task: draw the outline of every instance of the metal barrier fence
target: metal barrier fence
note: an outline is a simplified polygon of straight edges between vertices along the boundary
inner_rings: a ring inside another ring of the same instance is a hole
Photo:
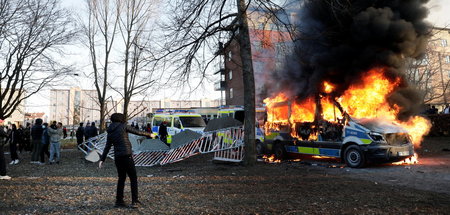
[[[165,158],[168,152],[167,150],[162,150],[158,151],[148,151],[140,152],[136,154],[133,154],[133,158],[135,163],[135,166],[142,166],[149,167],[157,165]]]
[[[189,157],[199,154],[210,153],[214,153],[214,160],[217,160],[231,162],[240,162],[243,158],[243,144],[244,132],[242,127],[232,127],[214,131],[206,132],[199,138],[169,150],[158,150],[136,151],[133,155],[136,166],[147,166],[164,165],[181,161]],[[106,133],[104,133],[83,143],[79,148],[86,154],[94,149],[101,154],[106,144]],[[134,141],[132,144],[134,148],[139,147],[141,143],[135,138],[130,138],[130,141]],[[113,146],[107,156],[114,160]]]
[[[78,146],[79,149],[86,154],[87,154],[90,152],[95,150],[96,151],[100,154],[102,153],[106,145],[107,132],[106,134],[106,132],[94,137],[91,138],[79,145]],[[114,148],[112,147],[107,156],[112,159],[114,159]]]
[[[243,144],[244,132],[242,127],[233,127],[205,133],[203,136],[204,140],[200,147],[200,153],[208,153],[225,150],[227,149],[234,148]]]
[[[237,147],[220,151],[218,151],[214,152],[214,156],[213,160],[219,161],[230,162],[240,162],[243,160],[244,156],[244,146],[242,145]]]

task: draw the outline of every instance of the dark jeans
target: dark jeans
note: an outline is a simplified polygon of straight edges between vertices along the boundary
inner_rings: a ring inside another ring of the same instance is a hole
[[[40,152],[41,146],[41,139],[36,139],[38,140],[34,140],[32,141],[33,149],[31,159],[31,161],[39,161]]]
[[[6,163],[4,155],[4,150],[3,147],[5,146],[0,143],[0,176],[5,176],[6,174]]]
[[[134,161],[131,155],[130,156],[126,156],[118,157],[115,158],[115,164],[117,169],[118,175],[118,182],[117,187],[116,202],[123,202],[124,194],[124,188],[127,174],[130,179],[132,198],[132,202],[138,201],[138,190],[137,175],[135,167]]]
[[[45,156],[46,154],[48,158],[50,157],[49,148],[49,144],[41,144],[40,147],[41,147],[40,152],[40,161],[41,163],[45,163]]]
[[[15,160],[18,159],[17,148],[17,143],[10,143],[10,148],[11,160]]]
[[[32,147],[31,140],[32,139],[26,138],[24,140],[24,147],[25,151],[30,151],[30,152],[32,151]]]

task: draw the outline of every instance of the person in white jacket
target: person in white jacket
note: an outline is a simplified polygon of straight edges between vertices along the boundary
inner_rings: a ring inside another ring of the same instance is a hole
[[[60,160],[60,154],[61,142],[60,142],[63,136],[63,133],[62,124],[60,121],[57,125],[55,120],[49,128],[48,127],[48,132],[50,139],[50,154],[49,163],[51,164],[55,163],[55,162],[59,164]]]

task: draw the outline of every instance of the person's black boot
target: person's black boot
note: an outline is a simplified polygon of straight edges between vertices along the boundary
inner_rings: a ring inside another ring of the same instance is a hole
[[[124,201],[116,201],[115,205],[113,206],[117,208],[127,207],[127,206]]]
[[[136,209],[142,206],[141,202],[137,200],[135,202],[134,200],[130,206],[132,208]]]

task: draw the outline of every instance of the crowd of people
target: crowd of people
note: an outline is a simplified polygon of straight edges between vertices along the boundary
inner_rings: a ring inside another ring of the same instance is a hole
[[[86,127],[84,127],[84,123],[80,123],[78,128],[77,128],[75,136],[76,136],[78,146],[79,146],[85,141],[89,139],[98,135],[98,130],[94,122],[90,123],[87,123]]]
[[[440,110],[434,105],[428,105],[427,109],[422,113],[425,114],[450,114],[450,105],[448,104],[446,104],[446,105],[442,107],[442,111],[438,111]]]
[[[16,165],[20,163],[19,153],[21,154],[27,151],[31,153],[31,163],[42,165],[46,164],[59,164],[61,158],[60,154],[61,148],[61,139],[67,136],[64,131],[62,123],[54,121],[49,125],[48,123],[43,123],[43,119],[36,119],[34,126],[27,122],[26,127],[20,125],[12,124],[6,127],[1,125],[0,130],[0,179],[11,179],[6,173],[6,163],[3,150],[4,150],[4,146],[9,144],[9,148],[11,159],[10,165]],[[45,156],[48,159],[46,163]]]

